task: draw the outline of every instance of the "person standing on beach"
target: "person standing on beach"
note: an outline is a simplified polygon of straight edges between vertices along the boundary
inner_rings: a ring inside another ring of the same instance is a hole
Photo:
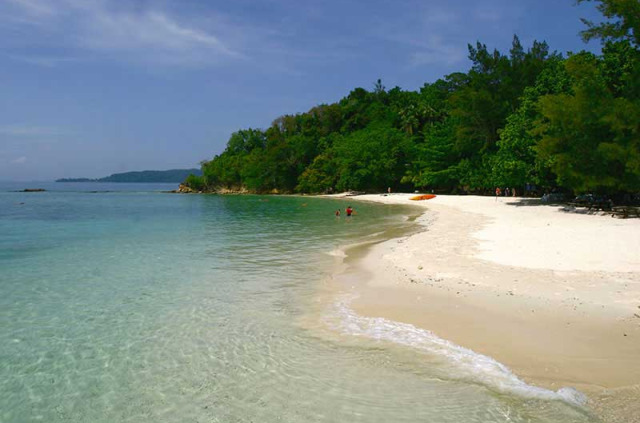
[[[501,190],[498,186],[495,191],[496,198],[496,202],[498,198],[501,194]]]

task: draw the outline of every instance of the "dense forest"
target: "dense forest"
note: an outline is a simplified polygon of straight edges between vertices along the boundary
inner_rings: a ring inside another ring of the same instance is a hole
[[[380,80],[369,90],[357,87],[337,103],[319,105],[304,113],[278,117],[268,129],[241,129],[230,136],[225,151],[202,164],[202,176],[190,175],[184,183],[195,190],[210,191],[228,190],[267,193],[317,193],[341,191],[421,190],[440,192],[490,192],[497,186],[516,188],[518,193],[537,192],[554,189],[576,193],[635,193],[640,191],[640,2],[636,0],[595,0],[605,19],[597,24],[584,20],[583,40],[599,39],[603,46],[599,55],[584,51],[566,56],[551,51],[545,42],[535,42],[526,48],[515,35],[509,52],[490,51],[485,44],[468,45],[472,67],[466,72],[452,73],[415,91],[385,88]]]
[[[64,178],[56,180],[56,182],[106,182],[129,183],[172,183],[181,182],[191,174],[197,177],[202,175],[201,171],[197,169],[173,169],[171,170],[158,171],[154,170],[136,171],[115,174],[105,177],[96,179],[84,178]]]

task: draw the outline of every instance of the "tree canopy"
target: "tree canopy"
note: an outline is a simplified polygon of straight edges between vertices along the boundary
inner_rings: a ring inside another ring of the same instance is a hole
[[[565,57],[550,50],[547,43],[535,41],[526,49],[515,35],[510,50],[504,54],[479,42],[468,46],[471,68],[466,72],[452,73],[415,91],[405,91],[398,87],[388,89],[378,79],[369,90],[357,87],[337,103],[319,105],[304,113],[279,116],[267,129],[243,129],[232,134],[224,151],[202,165],[203,176],[190,178],[185,183],[207,190],[246,190],[254,192],[288,192],[314,193],[349,190],[423,189],[451,192],[491,192],[495,186],[523,188],[531,186],[577,192],[638,192],[640,188],[640,5],[637,0],[578,0],[599,2],[597,7],[608,20],[598,24],[585,21],[584,40],[601,39],[603,46],[601,55],[582,52]]]

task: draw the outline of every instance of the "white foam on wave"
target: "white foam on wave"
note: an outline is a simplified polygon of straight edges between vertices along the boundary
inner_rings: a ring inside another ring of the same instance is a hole
[[[351,309],[350,304],[354,297],[350,296],[339,299],[335,304],[335,311],[339,316],[338,329],[344,333],[384,341],[388,341],[414,348],[439,357],[447,361],[451,366],[451,373],[447,375],[456,380],[463,380],[483,385],[498,392],[518,395],[523,397],[550,400],[560,400],[575,406],[581,407],[586,404],[587,398],[584,394],[573,388],[565,387],[555,391],[530,385],[521,380],[506,366],[490,357],[480,354],[441,338],[429,331],[409,324],[392,321],[382,318],[365,317],[358,315]]]
[[[381,235],[383,232],[378,233],[366,236],[360,242],[356,242],[341,246],[337,246],[332,250],[324,253],[330,256],[341,258],[345,258],[348,257],[347,251],[351,249],[369,245],[371,245],[374,241],[370,240],[369,238]]]
[[[337,248],[331,251],[325,253],[327,254],[327,255],[340,258],[346,258],[347,256],[346,252],[343,250],[345,249]]]

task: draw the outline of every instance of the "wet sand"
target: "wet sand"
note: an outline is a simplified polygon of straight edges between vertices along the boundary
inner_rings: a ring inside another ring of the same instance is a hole
[[[556,390],[565,386],[575,387],[588,395],[590,408],[608,422],[640,422],[640,219],[618,219],[603,214],[585,215],[523,199],[466,196],[439,196],[432,200],[413,202],[408,194],[356,196],[352,200],[421,205],[428,210],[420,219],[427,230],[404,238],[394,239],[373,246],[364,257],[354,263],[364,277],[340,289],[355,292],[359,296],[351,306],[361,315],[396,320],[430,330],[440,337],[494,358],[506,365],[528,383]]]

